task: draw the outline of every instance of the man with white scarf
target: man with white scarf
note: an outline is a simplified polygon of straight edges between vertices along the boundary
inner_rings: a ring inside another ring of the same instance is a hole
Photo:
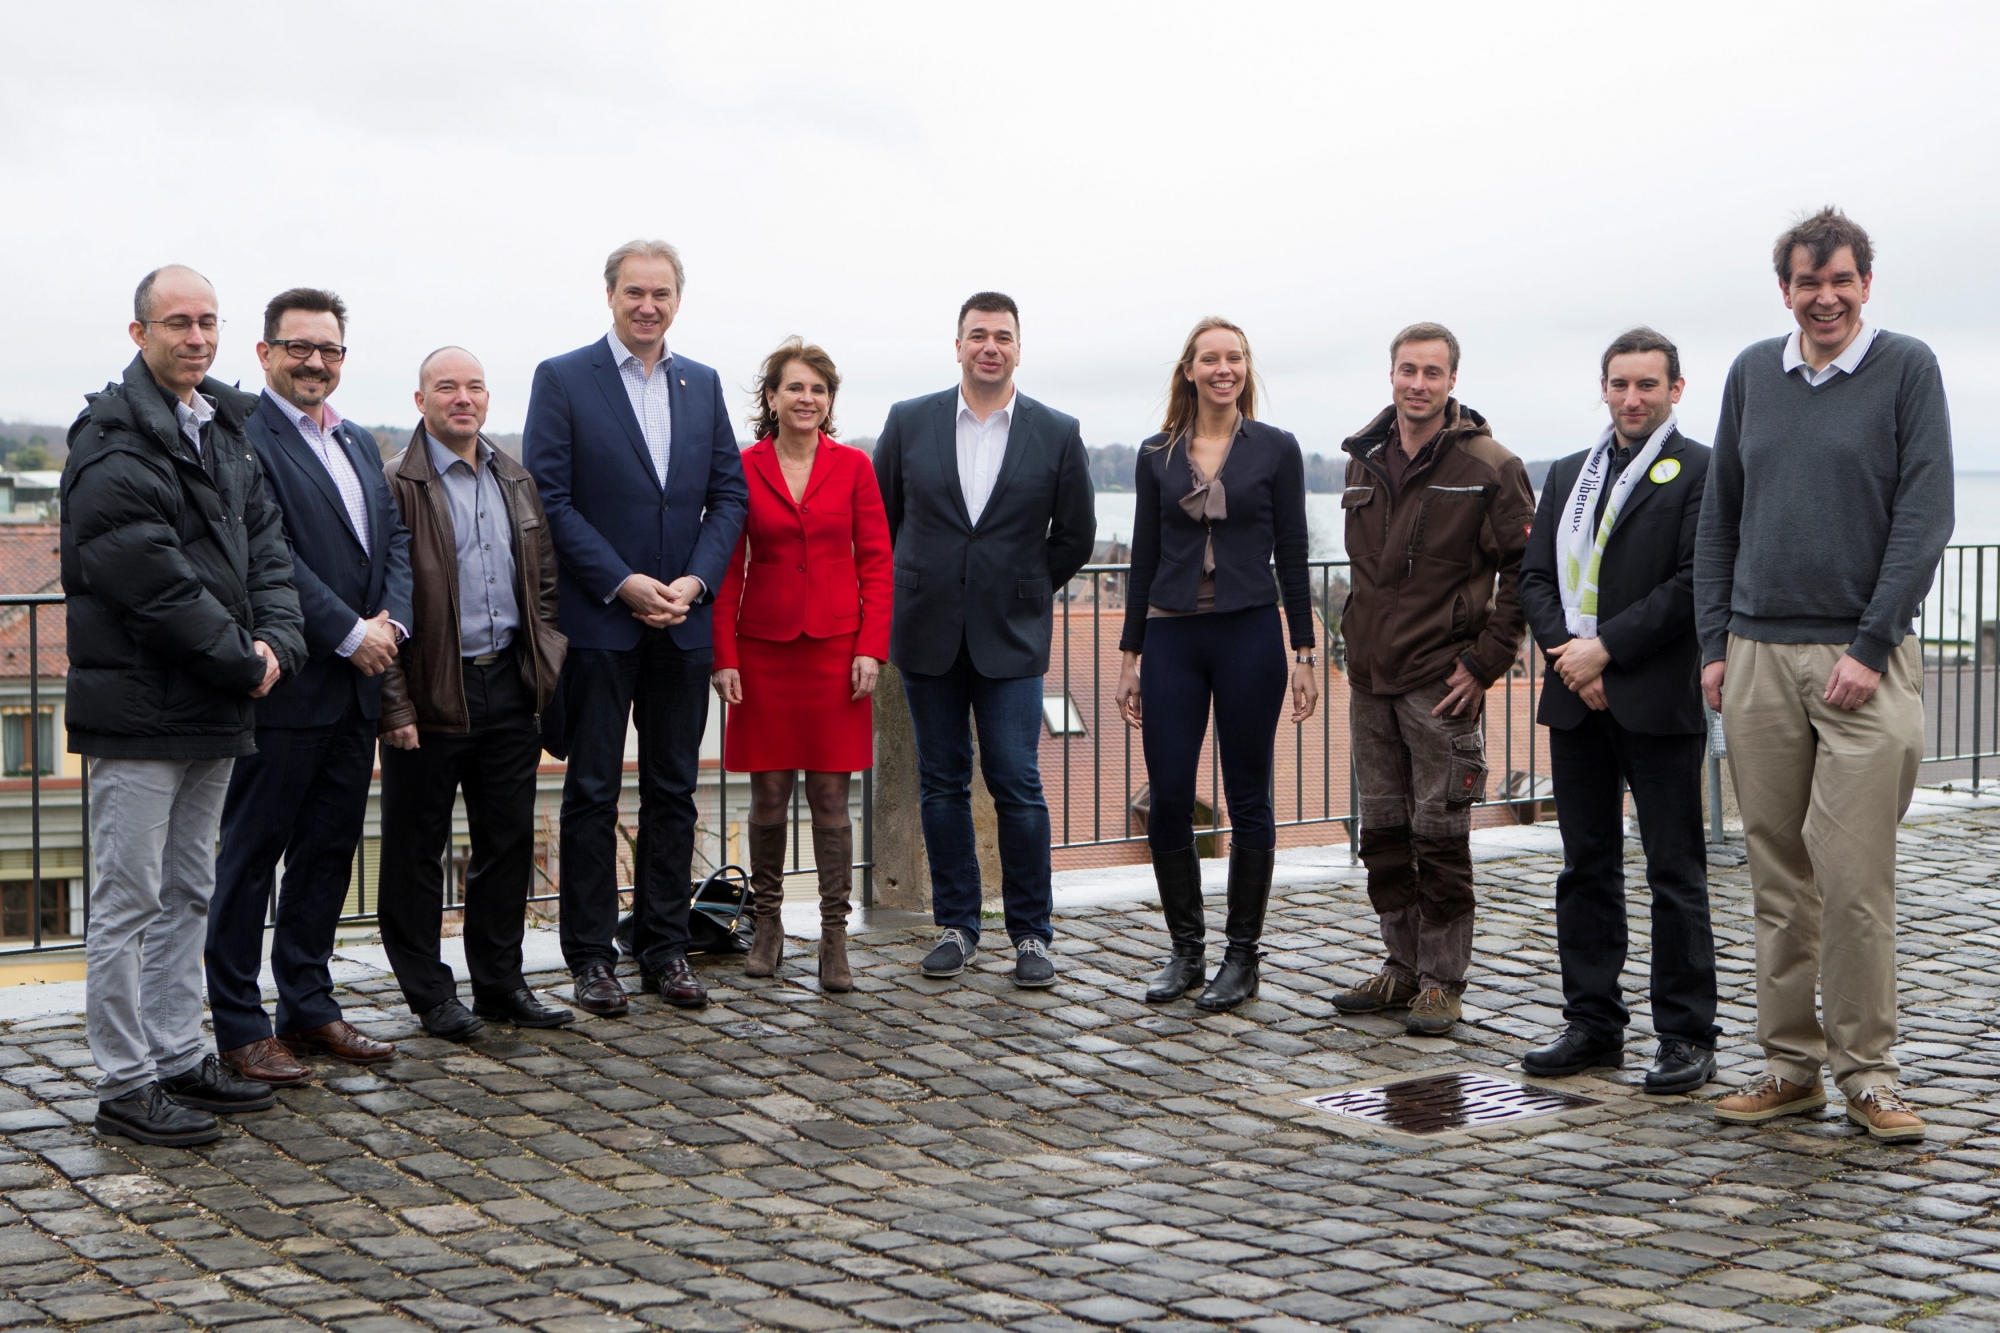
[[[1674,411],[1684,387],[1675,344],[1643,326],[1614,339],[1601,360],[1601,385],[1612,422],[1593,447],[1555,463],[1546,480],[1522,568],[1520,592],[1535,638],[1549,661],[1537,719],[1550,728],[1551,773],[1566,862],[1555,895],[1567,1030],[1553,1044],[1523,1055],[1523,1070],[1545,1078],[1622,1065],[1628,1015],[1618,988],[1627,944],[1624,884],[1624,788],[1633,794],[1652,896],[1651,1016],[1659,1047],[1644,1084],[1648,1094],[1686,1093],[1702,1087],[1715,1072],[1716,964],[1708,901],[1700,776],[1705,732],[1693,598],[1693,554],[1711,450],[1679,433]]]

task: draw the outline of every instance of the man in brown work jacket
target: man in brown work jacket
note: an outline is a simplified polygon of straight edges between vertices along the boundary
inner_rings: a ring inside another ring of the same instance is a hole
[[[1458,340],[1441,324],[1421,323],[1402,330],[1392,343],[1392,405],[1343,445],[1349,456],[1343,502],[1353,590],[1342,618],[1350,686],[1350,734],[1361,821],[1360,848],[1388,956],[1378,976],[1331,998],[1342,1013],[1362,1013],[1407,1006],[1406,1030],[1414,1034],[1441,1035],[1458,1020],[1472,945],[1475,901],[1469,841],[1470,807],[1484,796],[1486,770],[1481,713],[1485,690],[1514,663],[1526,623],[1516,586],[1536,503],[1521,460],[1495,442],[1484,419],[1451,396],[1459,360]]]

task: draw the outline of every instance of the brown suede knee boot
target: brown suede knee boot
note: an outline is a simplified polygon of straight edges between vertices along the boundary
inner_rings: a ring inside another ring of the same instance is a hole
[[[852,991],[852,978],[846,952],[846,923],[850,906],[853,852],[853,828],[849,824],[836,827],[813,826],[814,853],[819,882],[822,932],[819,959],[819,976],[823,990],[835,992]]]
[[[763,825],[746,822],[750,856],[750,885],[751,901],[747,908],[751,915],[755,931],[751,951],[745,956],[744,975],[751,977],[770,977],[776,973],[783,947],[783,931],[781,913],[784,891],[784,861],[787,833],[786,824]]]

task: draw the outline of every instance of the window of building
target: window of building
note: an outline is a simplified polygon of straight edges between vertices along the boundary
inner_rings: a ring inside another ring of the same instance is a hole
[[[0,709],[0,764],[6,777],[25,777],[36,771],[44,775],[52,774],[56,750],[54,742],[54,709],[44,705],[35,716],[32,734],[29,725],[30,711],[25,708]]]
[[[74,937],[82,935],[81,912],[72,912],[72,882],[67,880],[43,880],[41,887],[41,933],[44,940]],[[0,940],[28,940],[34,937],[29,910],[33,886],[31,881],[0,881]],[[78,894],[76,905],[80,908],[81,900]]]
[[[1079,710],[1067,695],[1045,695],[1043,705],[1045,723],[1051,736],[1076,735],[1082,736],[1088,734]]]

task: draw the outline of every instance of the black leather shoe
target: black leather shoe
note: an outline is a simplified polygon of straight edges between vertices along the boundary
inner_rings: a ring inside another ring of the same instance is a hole
[[[524,986],[510,992],[488,995],[475,994],[473,1011],[479,1018],[508,1023],[516,1027],[547,1028],[566,1026],[574,1021],[574,1014],[569,1009],[543,1005],[533,991]]]
[[[1274,850],[1231,847],[1225,932],[1228,941],[1222,966],[1194,1003],[1207,1012],[1226,1012],[1256,995],[1259,987],[1259,961],[1262,955],[1257,946],[1264,922],[1274,867]]]
[[[454,1042],[469,1041],[483,1031],[485,1024],[462,1004],[457,998],[453,997],[419,1014],[420,1023],[430,1036]]]
[[[181,1074],[161,1079],[158,1084],[174,1103],[204,1111],[227,1113],[256,1111],[271,1108],[276,1102],[271,1085],[241,1077],[222,1062],[216,1054],[210,1053],[197,1065]]]
[[[648,993],[658,994],[668,1003],[676,1007],[691,1008],[704,1007],[708,1002],[707,994],[684,956],[675,956],[661,972],[641,974],[642,990]]]
[[[576,1005],[590,1013],[603,1016],[623,1016],[628,1010],[627,995],[610,966],[590,963],[575,973],[574,991]]]
[[[1548,1046],[1527,1052],[1520,1058],[1524,1072],[1535,1077],[1563,1077],[1575,1075],[1596,1067],[1617,1068],[1623,1064],[1623,1047],[1620,1039],[1606,1039],[1592,1034],[1578,1024],[1572,1024],[1561,1037]]]
[[[1698,1089],[1714,1078],[1716,1067],[1715,1051],[1682,1038],[1662,1037],[1655,1062],[1645,1075],[1644,1090],[1647,1094],[1664,1095],[1689,1093]]]
[[[1205,962],[1205,924],[1202,912],[1200,859],[1196,847],[1192,844],[1177,852],[1153,853],[1153,863],[1161,904],[1174,952],[1150,985],[1145,997],[1147,1003],[1166,1003],[1179,999],[1188,991],[1202,985],[1207,977]]]
[[[118,1134],[141,1143],[159,1146],[185,1146],[211,1142],[221,1137],[222,1129],[215,1117],[206,1111],[180,1105],[171,1100],[156,1080],[120,1098],[100,1101],[94,1127],[100,1134]]]

